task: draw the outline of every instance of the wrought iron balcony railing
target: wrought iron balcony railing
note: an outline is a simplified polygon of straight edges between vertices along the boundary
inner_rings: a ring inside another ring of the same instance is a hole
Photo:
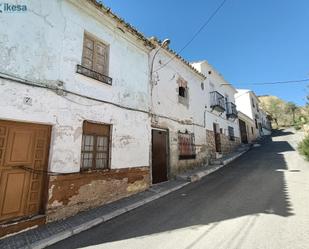
[[[227,102],[226,105],[226,112],[227,118],[237,118],[238,114],[236,107],[236,105],[235,104],[231,102]]]
[[[210,98],[211,102],[210,106],[211,108],[216,110],[220,112],[224,112],[225,110],[225,105],[224,96],[218,92],[216,91],[212,91],[214,92],[210,92]]]
[[[77,65],[77,67],[76,72],[83,75],[94,79],[105,83],[111,85],[112,85],[112,78],[109,77],[105,75],[92,70],[85,67],[81,65]]]

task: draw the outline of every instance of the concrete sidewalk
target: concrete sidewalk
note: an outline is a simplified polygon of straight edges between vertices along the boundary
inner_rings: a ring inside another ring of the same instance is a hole
[[[234,153],[225,159],[225,163],[218,165],[211,165],[187,172],[173,180],[151,186],[148,190],[103,206],[82,212],[72,217],[62,220],[50,223],[0,240],[0,249],[39,248],[43,248],[65,239],[69,237],[91,228],[97,225],[136,208],[166,195],[187,185],[191,182],[199,180],[205,176],[219,169],[228,163],[234,160],[249,150],[249,146],[245,149]]]

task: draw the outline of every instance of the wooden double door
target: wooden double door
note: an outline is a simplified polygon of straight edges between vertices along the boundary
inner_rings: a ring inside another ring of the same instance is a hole
[[[43,212],[43,205],[46,183],[46,177],[50,135],[50,126],[35,124],[16,122],[0,121],[0,223],[5,223],[10,221],[33,216]]]

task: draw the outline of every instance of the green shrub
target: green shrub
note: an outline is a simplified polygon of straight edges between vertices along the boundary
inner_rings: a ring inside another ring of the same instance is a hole
[[[306,157],[307,160],[309,160],[309,136],[307,136],[299,143],[298,148],[299,152]]]

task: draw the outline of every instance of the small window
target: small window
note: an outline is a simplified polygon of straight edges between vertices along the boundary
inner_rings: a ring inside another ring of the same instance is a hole
[[[179,132],[178,136],[179,154],[179,159],[181,160],[190,159],[194,159],[196,158],[195,147],[194,135],[195,134],[186,132],[184,133]]]
[[[82,66],[83,66],[96,72],[103,74],[108,75],[108,71],[109,51],[109,46],[87,34],[85,34],[84,37],[83,51],[82,60]]]
[[[254,130],[252,126],[251,129],[252,135],[254,135]]]
[[[81,156],[81,170],[92,170],[107,169],[109,166],[109,157],[110,135],[110,126],[108,125],[92,123],[84,120],[83,129],[82,145]]]
[[[77,72],[86,76],[111,85],[113,79],[108,76],[109,66],[109,46],[95,38],[85,33],[84,38],[83,49],[81,65],[77,65]]]
[[[258,128],[258,126],[257,119],[255,119],[255,126],[257,130]]]
[[[234,130],[234,128],[230,126],[228,126],[228,128],[229,140],[234,141],[235,141]]]
[[[186,88],[181,86],[179,88],[179,96],[184,97],[182,98],[186,98],[186,94],[187,96],[186,92]]]
[[[187,81],[181,77],[179,76],[177,80],[178,88],[178,102],[188,107],[189,105],[189,93],[188,95],[189,90],[187,85],[188,85]]]

